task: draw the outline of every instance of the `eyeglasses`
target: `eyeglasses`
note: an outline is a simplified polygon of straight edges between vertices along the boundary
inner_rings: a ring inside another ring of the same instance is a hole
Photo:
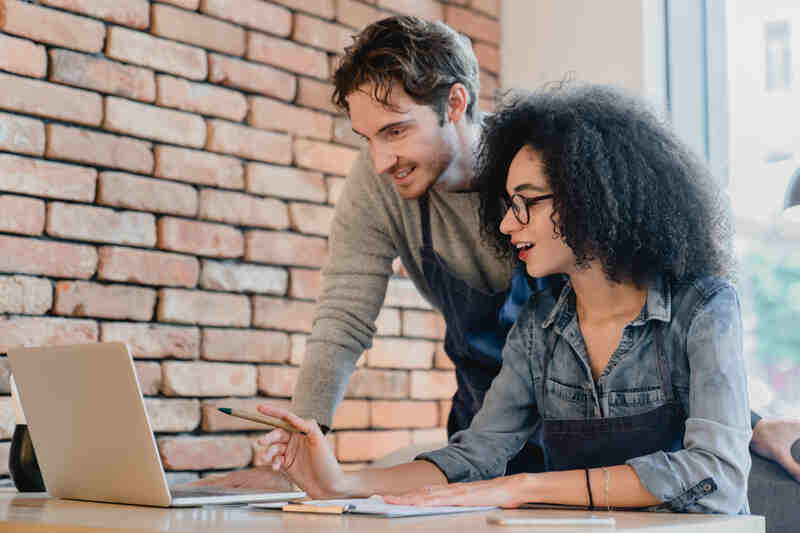
[[[530,207],[542,201],[552,198],[553,194],[540,195],[538,196],[528,198],[518,194],[513,194],[510,199],[504,199],[506,213],[510,207],[518,222],[523,225],[527,225],[530,220]]]

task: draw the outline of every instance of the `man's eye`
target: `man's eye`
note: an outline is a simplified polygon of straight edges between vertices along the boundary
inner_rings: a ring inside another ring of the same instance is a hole
[[[392,129],[388,130],[388,133],[389,137],[396,137],[400,135],[401,135],[403,130],[398,128],[394,128],[396,129]]]

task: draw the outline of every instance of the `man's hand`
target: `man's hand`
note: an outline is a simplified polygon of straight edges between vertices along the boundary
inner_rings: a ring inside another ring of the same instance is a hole
[[[800,438],[800,420],[784,419],[762,419],[755,425],[750,445],[752,451],[759,455],[776,462],[782,466],[796,481],[800,482],[800,464],[791,454],[792,445]]]
[[[281,472],[272,470],[269,466],[241,470],[222,475],[211,476],[182,485],[188,487],[195,487],[199,486],[227,488],[244,488],[260,490],[271,490],[285,492],[294,490],[293,485],[286,475]]]

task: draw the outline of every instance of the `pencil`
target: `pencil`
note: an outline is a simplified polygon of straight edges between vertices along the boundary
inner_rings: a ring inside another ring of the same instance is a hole
[[[229,408],[219,407],[219,411],[228,415],[257,422],[275,428],[283,429],[292,433],[305,433],[298,430],[280,419],[257,413],[241,410]]]

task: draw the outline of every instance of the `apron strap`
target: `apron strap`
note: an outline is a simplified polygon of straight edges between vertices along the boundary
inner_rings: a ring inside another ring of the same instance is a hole
[[[418,201],[420,212],[422,235],[423,246],[432,250],[432,238],[430,228],[430,222],[428,198],[427,192],[420,197],[419,197]]]

